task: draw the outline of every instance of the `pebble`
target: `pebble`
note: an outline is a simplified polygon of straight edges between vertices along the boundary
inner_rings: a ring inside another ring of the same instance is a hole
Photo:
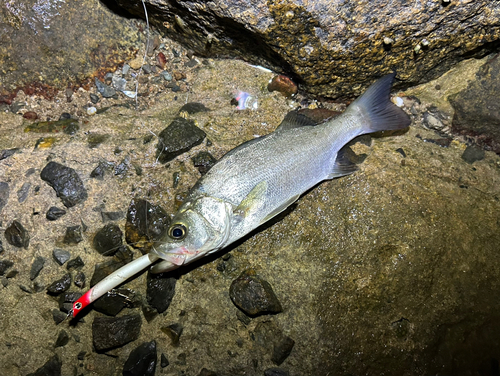
[[[139,70],[143,62],[143,58],[140,56],[139,56],[129,62],[130,67],[134,70]]]
[[[285,97],[289,98],[297,93],[298,89],[297,86],[290,78],[283,75],[278,75],[273,77],[273,79],[269,82],[268,87],[269,92],[277,91],[284,95]]]
[[[164,52],[159,52],[157,56],[156,57],[157,66],[162,69],[164,69],[167,63],[167,59],[163,53]]]
[[[152,307],[147,304],[143,304],[142,307],[142,311],[144,316],[148,323],[152,321],[154,318],[158,316],[158,313],[156,309]]]
[[[57,309],[53,309],[52,312],[52,317],[56,325],[60,324],[62,322],[67,319],[67,314]]]
[[[264,376],[288,376],[291,374],[287,371],[279,368],[269,368],[264,371]]]
[[[45,181],[55,190],[58,197],[60,197],[64,205],[69,208],[74,206],[79,203],[84,202],[87,198],[87,192],[81,179],[74,169],[65,166],[56,162],[49,162],[40,173],[41,179]]]
[[[191,159],[194,165],[198,170],[202,176],[206,174],[210,169],[217,161],[209,152],[204,151],[200,151],[192,158]]]
[[[46,214],[46,218],[51,221],[57,220],[66,214],[66,211],[63,209],[53,206],[51,207],[50,207]]]
[[[92,106],[89,107],[88,106],[86,111],[87,115],[91,116],[96,114],[97,112],[97,111],[96,107]]]
[[[67,292],[63,292],[63,293],[59,295],[58,300],[59,307],[61,312],[68,313],[72,308],[73,303],[79,299],[83,294],[80,292],[71,291]]]
[[[33,373],[27,374],[27,376],[61,376],[61,373],[62,363],[57,354],[56,354],[47,361],[43,366],[38,369]]]
[[[470,164],[474,163],[474,162],[482,160],[485,156],[485,152],[483,149],[473,145],[468,145],[464,151],[461,157],[464,161]]]
[[[119,76],[115,74],[112,79],[112,84],[115,89],[119,91],[123,91],[126,90],[126,86],[127,82],[124,78],[121,77],[121,73]]]
[[[132,299],[128,296],[134,297],[134,293],[127,289],[113,289],[113,290],[104,295],[93,303],[93,309],[108,316],[116,316],[122,309],[131,305]]]
[[[90,93],[89,98],[90,96],[90,100],[93,104],[97,104],[99,102],[100,98],[99,96],[93,93]]]
[[[164,80],[169,82],[172,81],[173,77],[172,76],[169,72],[165,71],[163,71],[160,73]]]
[[[93,342],[96,351],[101,352],[122,346],[132,341],[136,340],[139,336],[142,322],[141,317],[138,313],[134,315],[128,315],[117,317],[96,317],[93,322],[92,326]]]
[[[54,249],[53,252],[53,257],[56,262],[61,266],[69,260],[71,256],[70,252],[62,249]]]
[[[156,309],[160,313],[165,312],[168,308],[175,294],[175,288],[177,280],[176,278],[163,276],[163,274],[153,274],[148,272],[147,281],[147,288],[146,292],[147,300],[148,304]]]
[[[36,112],[32,111],[27,111],[27,112],[23,114],[23,118],[27,119],[28,120],[34,120],[38,119],[38,114]]]
[[[119,247],[123,244],[122,238],[123,234],[120,228],[115,224],[107,224],[98,231],[95,235],[93,241],[93,245],[94,249],[98,251],[101,255],[108,256],[112,256],[117,252]]]
[[[86,277],[84,273],[80,271],[80,272],[77,273],[74,280],[74,284],[78,287],[80,288],[84,288],[85,286]]]
[[[206,368],[202,368],[199,373],[198,376],[217,376],[217,373],[211,370],[209,370]]]
[[[179,344],[180,337],[182,334],[183,330],[183,326],[179,323],[175,323],[165,327],[161,327],[160,330],[169,336],[173,345],[175,346]]]
[[[255,271],[250,269],[245,271],[236,279],[231,284],[229,292],[230,297],[234,304],[249,316],[253,316],[271,313],[277,313],[282,312],[282,306],[274,293],[270,284],[266,281],[256,275]]]
[[[31,267],[30,274],[30,280],[34,280],[39,274],[41,270],[42,270],[45,263],[45,258],[41,257],[42,256],[37,256],[33,262]]]
[[[194,59],[190,59],[187,63],[186,61],[185,66],[191,68],[196,66],[197,64],[198,66],[198,62],[197,60],[193,58]]]
[[[18,201],[19,203],[23,203],[27,198],[31,187],[31,183],[27,182],[26,181],[18,191],[17,193]]]
[[[438,130],[442,130],[444,127],[444,125],[440,119],[429,112],[425,112],[423,115],[423,121],[426,126],[430,129]]]
[[[3,207],[7,204],[10,193],[9,186],[7,182],[0,182],[0,212],[2,211]]]
[[[63,241],[64,244],[71,245],[77,244],[83,241],[81,225],[76,225],[78,226],[70,226],[66,228],[66,232]]]
[[[62,112],[58,120],[63,120],[70,119],[72,118],[70,113],[64,112]]]
[[[98,92],[105,98],[110,98],[116,95],[116,90],[112,87],[104,83],[97,78],[95,78],[95,82]]]
[[[69,271],[74,270],[81,269],[85,264],[81,258],[82,257],[78,256],[72,260],[68,262],[67,266],[67,270]]]
[[[124,365],[123,370],[123,376],[154,376],[155,374],[157,359],[157,352],[156,343],[153,339],[153,341],[144,343],[135,348],[130,354]]]
[[[1,260],[0,263],[0,276],[4,276],[7,270],[13,266],[14,264],[12,261],[8,260]]]
[[[212,111],[204,105],[204,104],[196,102],[190,102],[185,104],[180,108],[179,113],[186,112],[189,114],[193,114],[201,112],[207,112]]]
[[[59,333],[54,345],[55,348],[65,346],[69,341],[69,336],[67,332],[63,329],[62,328]]]
[[[54,281],[52,284],[47,287],[47,292],[52,295],[58,295],[66,291],[67,291],[71,284],[71,275],[72,274],[68,273],[58,280]]]
[[[266,321],[265,322],[261,322],[254,328],[253,337],[257,345],[264,348],[271,353],[271,360],[277,365],[281,365],[291,352],[296,342],[281,331],[273,321]]]
[[[4,234],[6,239],[8,243],[14,246],[19,248],[23,248],[28,249],[30,239],[27,231],[18,221],[14,220],[6,229]]]
[[[205,132],[198,128],[192,120],[188,120],[177,116],[172,123],[159,134],[159,141],[157,147],[157,152],[156,156],[161,163],[166,163],[172,160],[178,156],[186,152],[195,146],[200,145],[206,136]]]
[[[101,217],[103,222],[116,221],[121,219],[124,218],[125,214],[123,211],[109,212],[107,212],[101,211]]]
[[[159,240],[166,232],[170,223],[170,218],[163,208],[157,205],[154,205],[143,199],[135,198],[131,200],[127,213],[127,218],[125,228],[125,234],[126,242],[136,248],[146,251],[148,251],[152,245],[152,242]]]
[[[129,65],[125,63],[122,68],[122,75],[126,75],[128,74],[130,69],[130,65]]]
[[[143,72],[146,74],[151,74],[152,70],[150,65],[148,64],[144,64],[142,67]]]
[[[6,159],[7,158],[11,156],[16,153],[19,149],[17,148],[11,148],[13,149],[8,149],[0,150],[0,160]]]
[[[161,356],[161,360],[160,364],[161,368],[164,368],[168,366],[169,364],[168,358],[166,357],[164,353],[162,353]]]
[[[0,255],[3,251],[4,252],[3,244],[1,240],[0,241]]]

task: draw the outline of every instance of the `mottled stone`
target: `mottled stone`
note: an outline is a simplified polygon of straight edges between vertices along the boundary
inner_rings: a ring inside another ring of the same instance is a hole
[[[195,155],[192,159],[193,165],[197,168],[201,175],[205,175],[208,171],[217,161],[209,152],[203,151],[201,151]]]
[[[268,85],[268,89],[270,92],[277,91],[284,95],[284,96],[289,98],[296,94],[298,90],[297,86],[289,77],[282,75],[276,75],[271,81]]]
[[[69,208],[74,206],[79,203],[84,202],[87,198],[87,192],[81,179],[74,169],[65,166],[55,162],[49,162],[40,173],[41,179],[45,181],[55,190],[58,197],[60,197],[64,205]]]
[[[156,158],[162,163],[166,163],[172,160],[176,157],[186,152],[195,146],[201,144],[206,135],[205,132],[198,128],[195,124],[193,120],[188,120],[181,117],[177,117],[172,121],[168,127],[163,130],[159,135],[159,141],[157,145],[157,151]]]
[[[15,220],[6,228],[4,235],[8,243],[14,246],[19,248],[23,248],[27,249],[29,245],[30,238],[27,230],[23,227],[21,223]]]
[[[93,322],[92,327],[93,343],[96,351],[100,352],[123,346],[125,344],[135,340],[139,337],[141,325],[142,321],[140,315],[125,315],[127,316],[116,317],[96,317]]]
[[[153,376],[155,375],[157,359],[157,352],[156,343],[153,339],[153,341],[144,343],[135,348],[130,354],[124,365],[123,370],[123,376]]]

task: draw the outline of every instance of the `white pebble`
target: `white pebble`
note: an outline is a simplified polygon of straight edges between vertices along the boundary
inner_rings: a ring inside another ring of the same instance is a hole
[[[392,101],[396,106],[401,107],[404,105],[404,102],[402,98],[398,96],[397,97],[393,97],[392,100]]]
[[[96,108],[92,106],[93,107],[88,107],[87,110],[87,115],[91,116],[95,114],[96,114],[97,110]]]

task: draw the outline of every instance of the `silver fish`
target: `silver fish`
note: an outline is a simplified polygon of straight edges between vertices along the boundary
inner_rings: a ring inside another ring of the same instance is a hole
[[[283,211],[293,203],[306,191],[320,182],[353,173],[358,168],[344,159],[340,149],[356,136],[377,131],[403,129],[410,125],[410,118],[390,101],[390,90],[395,74],[389,74],[377,81],[360,97],[351,104],[343,114],[332,120],[316,125],[295,113],[289,114],[274,132],[266,136],[246,142],[227,153],[196,184],[175,216],[165,238],[149,253],[127,264],[105,278],[90,289],[73,304],[71,316],[75,317],[91,303],[110,290],[158,260],[162,260],[150,269],[154,273],[168,271],[212,253],[234,242]]]
[[[163,260],[152,268],[152,272],[163,272],[191,262],[227,246],[250,232],[284,210],[297,200],[303,193],[320,182],[349,174],[357,170],[355,165],[345,163],[339,155],[340,149],[356,136],[377,131],[402,129],[408,127],[411,121],[407,115],[390,101],[390,90],[395,74],[389,74],[377,81],[360,97],[351,104],[341,116],[317,125],[304,125],[299,121],[285,121],[271,134],[242,144],[226,154],[197,182],[176,214],[164,239],[151,251],[150,259],[157,257]]]

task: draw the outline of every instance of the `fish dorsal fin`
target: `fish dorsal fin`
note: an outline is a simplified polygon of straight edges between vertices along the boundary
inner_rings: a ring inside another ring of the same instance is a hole
[[[267,215],[261,222],[261,224],[265,223],[266,222],[277,215],[285,210],[297,200],[300,196],[300,194],[299,194],[292,197],[282,204],[277,208]]]
[[[244,218],[256,212],[264,203],[265,196],[267,189],[268,185],[266,181],[262,181],[256,185],[240,203],[233,212],[236,215]]]
[[[305,115],[299,114],[297,110],[295,110],[288,113],[280,124],[275,131],[279,131],[288,130],[305,126],[313,126],[317,124],[317,123]]]
[[[358,168],[356,164],[352,162],[349,155],[354,154],[349,147],[344,147],[339,150],[333,168],[331,172],[326,179],[332,179],[351,174],[358,170]]]

